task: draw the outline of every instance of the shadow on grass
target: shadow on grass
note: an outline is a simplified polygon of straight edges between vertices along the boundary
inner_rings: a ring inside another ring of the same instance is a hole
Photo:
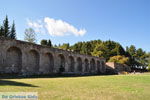
[[[0,86],[7,86],[5,85],[13,86],[17,86],[30,87],[39,87],[31,84],[30,84],[19,82],[7,80],[0,79]]]
[[[109,76],[105,74],[106,75],[102,74],[98,74],[92,75],[94,74],[89,74],[85,75],[84,73],[84,75],[80,74],[76,75],[78,74],[63,74],[59,75],[61,74],[46,75],[38,75],[24,76],[14,75],[10,74],[12,75],[0,75],[0,79],[19,79],[32,78],[71,78],[82,77],[86,77],[99,76]]]

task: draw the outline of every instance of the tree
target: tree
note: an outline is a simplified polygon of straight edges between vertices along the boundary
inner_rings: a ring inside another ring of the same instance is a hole
[[[43,39],[42,41],[41,39],[41,45],[43,45],[47,46],[52,47],[51,40],[50,39],[48,40]]]
[[[143,48],[140,48],[136,50],[136,59],[135,60],[140,63],[139,64],[138,66],[143,66],[144,67],[148,66],[148,61],[147,57],[148,59],[148,54],[146,54],[146,52],[141,49]]]
[[[52,44],[50,38],[47,43],[47,46],[52,47]]]
[[[10,30],[9,23],[7,15],[5,19],[3,22],[3,26],[4,34],[3,33],[4,37],[9,37],[10,35]]]
[[[16,32],[14,20],[13,22],[10,33],[10,38],[12,39],[16,39]]]
[[[109,62],[113,62],[123,64],[128,64],[129,58],[124,56],[118,55],[116,56],[110,57]]]
[[[92,46],[90,42],[83,42],[82,45],[80,52],[82,54],[92,55],[91,54],[91,53],[93,50],[92,51]]]
[[[4,30],[3,26],[0,26],[0,36],[4,36]]]
[[[70,48],[74,49],[72,50],[78,53],[81,53],[82,44],[84,43],[81,42],[79,42],[75,44]]]
[[[100,43],[102,44],[97,44],[94,50],[91,54],[93,55],[91,56],[95,56],[104,58],[109,59],[109,57],[108,50],[109,52],[108,48],[103,44],[105,43]]]
[[[126,47],[126,51],[128,55],[129,59],[129,64],[133,69],[136,68],[142,67],[142,69],[146,69],[146,67],[147,67],[149,63],[148,58],[148,54],[143,50],[141,49],[143,48],[135,49],[137,48],[133,45],[129,46],[131,47]]]
[[[125,55],[126,54],[124,48],[118,43],[117,42],[108,40],[109,41],[100,42],[97,44],[95,44],[95,47],[92,53],[90,53],[94,56],[96,56],[106,58],[106,61],[108,61],[110,57],[118,55]]]
[[[10,28],[8,18],[6,14],[6,18],[3,20],[3,24],[4,25],[0,26],[0,36],[7,37],[12,39],[16,39],[16,32],[14,20],[12,25]],[[10,31],[10,29],[11,29],[11,30]]]
[[[57,48],[58,48],[58,46],[56,44],[52,47]]]
[[[40,44],[46,46],[47,44],[47,40],[43,39],[43,41],[42,39],[40,43],[42,43]]]
[[[59,49],[68,50],[69,50],[70,46],[69,43],[64,43],[58,47]]]
[[[136,54],[136,47],[133,45],[129,46],[131,47],[126,47],[126,56],[130,57],[129,58],[129,64],[132,68],[133,67],[137,66],[138,62],[135,60]]]
[[[27,28],[29,29],[25,29],[24,35],[25,33],[24,39],[25,41],[33,43],[36,43],[36,36],[35,31],[31,28]]]
[[[126,53],[123,47],[118,43],[117,44],[116,42],[115,47],[112,51],[113,54],[113,52],[117,55],[126,55]]]
[[[126,47],[126,52],[128,52],[131,56],[135,57],[136,53],[136,47],[133,45],[129,46],[131,47]]]

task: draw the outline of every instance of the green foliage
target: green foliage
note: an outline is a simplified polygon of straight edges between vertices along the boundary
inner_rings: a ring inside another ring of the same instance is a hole
[[[143,48],[135,49],[137,48],[133,45],[129,46],[131,47],[126,47],[126,52],[128,53],[129,61],[129,65],[133,67],[139,66],[143,66],[144,67],[148,66],[148,65],[150,62],[149,63],[148,58],[149,56],[150,57],[149,55],[148,57],[148,53],[146,53],[146,52],[141,49]]]
[[[50,38],[47,43],[47,46],[52,47],[52,44]]]
[[[83,50],[82,45],[84,43],[81,42],[79,42],[75,44],[72,46],[73,51],[78,53],[82,54],[82,48]]]
[[[13,22],[10,33],[10,38],[12,39],[16,39],[16,32],[14,20]]]
[[[4,36],[4,30],[3,26],[0,26],[0,36]]]
[[[108,53],[106,52],[110,51],[108,49],[104,44],[105,43],[100,43],[102,44],[97,44],[95,48],[94,47],[94,51],[90,54],[92,54],[92,56],[102,57],[107,59],[108,57]]]
[[[128,64],[129,58],[124,56],[118,55],[116,56],[110,57],[109,62],[113,62],[123,64]]]
[[[51,47],[52,46],[51,41],[52,40],[47,40],[43,39],[42,41],[41,39],[41,45],[47,46]]]
[[[95,50],[93,49],[97,46],[96,45],[101,43],[103,41],[99,40],[94,40],[94,41],[80,42],[76,43],[70,47],[72,51],[73,50],[75,52],[82,54],[92,55],[90,54]]]
[[[101,43],[96,45],[96,47],[95,47],[93,52],[91,53],[94,57],[95,56],[106,58],[106,60],[109,60],[110,57],[118,55],[125,55],[125,51],[122,46],[118,43],[113,41],[107,40],[109,41],[101,42]]]
[[[36,41],[36,36],[35,31],[31,28],[25,29],[25,33],[24,31],[25,37],[24,35],[24,40],[28,42],[35,43]]]
[[[42,39],[40,43],[42,44],[40,45],[45,45],[46,47],[47,43],[47,40],[43,39],[43,41]]]
[[[59,49],[68,50],[69,50],[70,45],[68,44],[70,43],[64,43],[58,47]]]
[[[135,57],[136,55],[136,47],[133,45],[129,46],[131,47],[126,47],[126,52],[128,52],[131,56]]]
[[[7,15],[5,19],[3,22],[4,35],[4,37],[9,37],[10,35],[10,30],[9,23]]]
[[[120,56],[123,58],[117,62],[121,63],[125,63],[132,67],[139,66],[144,66],[146,67],[149,63],[150,65],[150,53],[148,54],[140,48],[139,49],[135,49],[137,48],[133,45],[132,45],[128,47],[126,47],[126,50],[117,42],[109,40],[107,41],[95,40],[91,40],[93,41],[82,42],[78,42],[71,46],[67,44],[64,44],[56,46],[54,47],[66,50],[70,50],[76,52],[80,54],[84,54],[100,57],[105,58],[107,62],[112,57],[116,56],[117,59],[117,56],[119,60],[120,57],[119,56]]]
[[[7,17],[3,20],[3,24],[4,25],[0,26],[0,36],[7,37],[12,39],[16,39],[16,33],[14,20],[12,26],[13,27],[10,27],[8,17],[6,16]]]

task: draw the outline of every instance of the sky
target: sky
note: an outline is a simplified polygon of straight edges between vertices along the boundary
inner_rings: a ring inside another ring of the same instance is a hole
[[[120,43],[124,47],[134,45],[138,48],[142,48],[146,51],[150,52],[150,0],[1,0],[0,9],[0,25],[7,14],[11,25],[14,19],[17,33],[17,39],[24,40],[24,33],[25,29],[30,27],[34,29],[37,35],[36,34],[37,39],[37,43],[40,43],[40,40],[45,39],[50,39],[52,42],[52,44],[57,44],[68,43],[73,44],[80,41],[87,41],[99,39],[104,41],[109,39]]]

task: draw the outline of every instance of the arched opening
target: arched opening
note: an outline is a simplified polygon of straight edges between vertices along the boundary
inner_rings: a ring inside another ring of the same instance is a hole
[[[11,47],[7,50],[6,57],[6,61],[7,69],[6,70],[11,73],[17,73],[21,72],[22,66],[22,53],[20,49],[16,47]]]
[[[95,60],[93,58],[90,62],[90,69],[92,72],[95,71],[96,67],[95,69]]]
[[[69,60],[68,64],[69,70],[67,71],[72,72],[74,72],[74,62],[75,64],[74,59],[72,56],[69,56]]]
[[[39,70],[39,53],[35,50],[30,50],[28,56],[28,65],[29,63],[28,67],[28,71],[33,73],[37,73]]]
[[[85,59],[85,70],[83,71],[88,72],[89,72],[89,63],[88,59]]]
[[[100,61],[97,61],[97,72],[100,73],[100,69],[101,65],[100,67]]]
[[[80,57],[78,57],[77,60],[77,70],[78,72],[82,72],[82,61]]]
[[[59,54],[58,57],[59,69],[63,69],[64,70],[60,70],[64,72],[65,70],[65,58],[63,54]]]
[[[103,60],[101,63],[102,70],[101,71],[103,74],[105,71],[105,64]]]
[[[53,72],[54,64],[54,59],[52,54],[50,53],[46,53],[44,56],[44,64],[43,62],[44,66],[43,64],[44,70],[44,72],[48,73]]]

